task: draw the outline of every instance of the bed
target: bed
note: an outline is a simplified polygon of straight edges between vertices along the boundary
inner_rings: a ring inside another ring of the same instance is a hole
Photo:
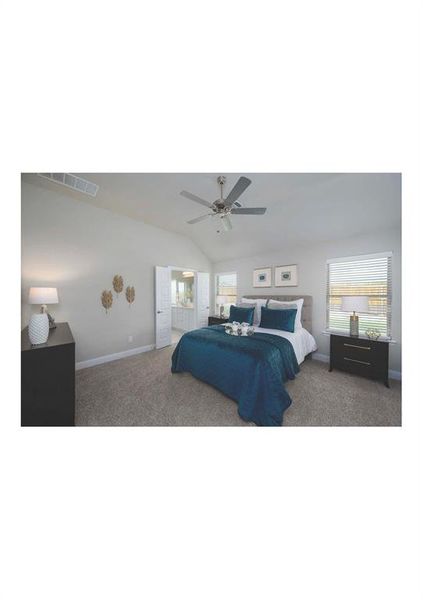
[[[195,377],[213,386],[238,403],[238,412],[241,418],[262,426],[280,426],[283,422],[283,413],[290,406],[292,401],[284,386],[285,382],[295,378],[300,369],[300,365],[310,353],[317,349],[315,341],[311,334],[312,318],[312,296],[249,295],[243,297],[254,300],[260,298],[284,301],[292,301],[304,298],[301,316],[302,328],[293,333],[256,327],[253,337],[238,337],[226,335],[223,325],[206,327],[185,333],[181,338],[172,356],[172,373],[190,372]]]

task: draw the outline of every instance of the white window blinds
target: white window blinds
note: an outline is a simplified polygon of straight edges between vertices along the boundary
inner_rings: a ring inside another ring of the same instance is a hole
[[[369,313],[359,315],[359,324],[360,334],[364,333],[369,328],[377,328],[382,336],[391,337],[392,265],[392,252],[338,259],[327,260],[327,326],[328,330],[349,331],[349,323],[350,313],[343,312],[341,308],[343,296],[367,296],[369,304]]]
[[[219,316],[221,306],[223,306],[223,312],[224,316],[229,317],[230,304],[236,304],[237,296],[237,273],[224,273],[216,275],[216,291],[215,314]]]

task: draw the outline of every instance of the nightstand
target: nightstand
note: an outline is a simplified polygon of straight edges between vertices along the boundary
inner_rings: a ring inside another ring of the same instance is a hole
[[[329,372],[334,368],[377,380],[382,380],[388,388],[389,382],[388,376],[389,370],[389,340],[371,340],[364,336],[353,337],[349,335],[330,333],[330,361]]]
[[[208,319],[208,326],[222,324],[229,322],[227,318],[223,318],[216,316],[209,316]]]

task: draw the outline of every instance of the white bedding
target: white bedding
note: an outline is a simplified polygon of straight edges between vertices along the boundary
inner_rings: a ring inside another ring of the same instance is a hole
[[[284,337],[290,341],[294,349],[298,363],[299,365],[303,362],[306,355],[318,349],[314,338],[306,329],[302,328],[292,333],[280,330],[270,329],[255,327],[255,331]]]

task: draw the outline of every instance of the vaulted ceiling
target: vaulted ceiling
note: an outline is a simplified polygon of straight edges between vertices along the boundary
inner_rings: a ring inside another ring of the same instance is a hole
[[[314,243],[367,233],[400,225],[401,211],[401,177],[397,174],[282,174],[248,173],[127,174],[119,173],[75,173],[98,184],[100,190],[95,198],[78,193],[34,175],[24,175],[27,180],[96,206],[190,237],[213,262],[280,249],[285,245]],[[233,230],[217,234],[218,218],[214,217],[190,226],[187,221],[208,212],[206,208],[181,196],[179,191],[186,190],[211,202],[217,199],[220,193],[216,178],[221,174],[227,177],[225,188],[227,194],[242,174],[253,181],[240,198],[243,207],[266,206],[268,211],[262,216],[232,216]]]

